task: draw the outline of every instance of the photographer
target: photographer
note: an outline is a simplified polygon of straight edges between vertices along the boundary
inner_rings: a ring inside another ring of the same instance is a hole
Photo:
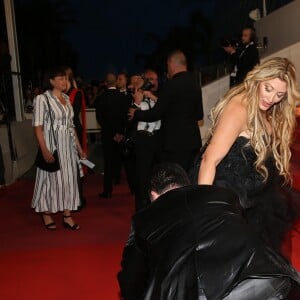
[[[236,41],[229,39],[225,39],[222,43],[221,45],[224,50],[228,55],[228,58],[225,63],[225,66],[228,71],[229,74],[230,72],[230,87],[234,86],[236,83],[237,64],[238,60],[237,43]]]
[[[237,66],[236,83],[238,84],[243,82],[248,72],[252,70],[256,65],[260,63],[259,55],[258,50],[256,46],[256,33],[254,28],[252,27],[245,27],[242,31],[242,38],[241,36],[242,47],[241,52],[240,52],[238,57]]]
[[[159,161],[160,145],[160,138],[159,131],[161,124],[160,120],[153,122],[138,122],[137,127],[137,133],[135,145],[136,163],[136,180],[135,199],[136,211],[143,208],[149,204],[148,189],[150,175],[153,165]],[[135,104],[137,108],[143,111],[151,109],[155,106],[157,98],[158,84],[158,75],[154,70],[148,69],[144,74],[144,80],[141,86],[134,93]]]
[[[254,66],[260,63],[259,54],[256,45],[256,35],[254,27],[246,27],[242,30],[241,41],[239,42],[232,39],[225,39],[221,45],[225,52],[229,54],[229,59],[230,83],[230,87],[237,85],[243,82],[248,72],[252,70]]]
[[[128,114],[130,118],[140,121],[151,122],[161,119],[162,123],[161,135],[162,147],[162,161],[167,162],[174,162],[179,164],[188,172],[192,164],[195,156],[201,146],[201,140],[200,131],[198,125],[198,121],[203,119],[203,112],[201,88],[193,75],[188,72],[187,65],[187,58],[181,50],[175,50],[169,54],[167,61],[168,73],[169,80],[159,94],[159,98],[156,105],[150,110],[144,111],[138,110],[131,108]],[[146,93],[146,96],[151,96],[150,93]]]

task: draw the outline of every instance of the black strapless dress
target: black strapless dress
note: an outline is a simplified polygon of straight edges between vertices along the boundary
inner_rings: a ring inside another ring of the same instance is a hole
[[[273,158],[269,157],[265,164],[268,170],[269,174],[267,181],[263,182],[263,177],[256,171],[255,167],[256,155],[247,138],[239,136],[236,140],[228,153],[217,167],[214,185],[229,188],[233,190],[239,195],[240,203],[244,210],[247,221],[252,225],[253,229],[259,233],[268,244],[277,249],[280,248],[282,238],[291,225],[296,214],[295,210],[291,208],[291,198],[293,198],[291,189],[282,187],[282,180],[277,171]],[[198,172],[201,161],[201,152],[196,160],[194,167],[190,174],[193,183],[197,183]],[[203,154],[205,149],[201,149]]]

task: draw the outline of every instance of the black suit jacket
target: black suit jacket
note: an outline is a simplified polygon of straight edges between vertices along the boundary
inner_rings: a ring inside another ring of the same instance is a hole
[[[203,119],[203,115],[202,96],[200,87],[192,76],[187,72],[181,72],[174,75],[172,79],[168,82],[159,94],[157,103],[151,110],[135,112],[135,118],[140,121],[152,122],[153,121],[161,120],[162,124],[161,129],[162,133],[163,145],[165,151],[180,151],[193,150],[201,147],[201,140],[200,133],[197,121]]]
[[[242,82],[245,78],[248,72],[252,70],[255,65],[259,64],[260,61],[258,51],[256,46],[254,43],[250,44],[242,50],[237,61],[237,66],[236,83],[238,84]]]
[[[105,137],[113,137],[117,133],[124,134],[125,125],[125,121],[127,116],[128,106],[128,101],[125,95],[121,93],[116,89],[106,89],[101,95],[97,97],[96,101],[96,118],[101,127],[102,135]]]
[[[179,299],[190,300],[198,299],[198,287],[202,289],[208,299],[213,300],[222,299],[240,282],[250,277],[259,278],[277,276],[288,276],[300,283],[299,275],[278,255],[271,249],[266,247],[252,231],[243,218],[237,195],[232,190],[201,185],[203,186],[190,186],[169,191],[160,197],[149,206],[134,215],[132,221],[132,231],[123,253],[122,268],[118,275],[122,296],[127,300],[139,300],[143,299],[154,300],[161,299],[168,300]]]

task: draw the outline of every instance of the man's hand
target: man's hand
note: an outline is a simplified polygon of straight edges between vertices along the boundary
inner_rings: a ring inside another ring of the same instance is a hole
[[[124,136],[121,134],[117,133],[113,138],[113,140],[117,143],[119,143],[123,141],[124,140]]]
[[[138,109],[136,108],[129,108],[128,117],[129,117],[128,120],[132,120],[134,117],[135,111]]]
[[[144,97],[146,97],[152,100],[153,101],[157,101],[158,98],[150,91],[144,91],[143,93]]]
[[[139,89],[135,89],[134,94],[133,92],[134,103],[138,105],[143,101],[144,96],[143,91]]]
[[[235,46],[234,48],[232,45],[227,45],[229,46],[224,46],[223,48],[225,51],[226,52],[231,55],[232,54],[236,52]]]

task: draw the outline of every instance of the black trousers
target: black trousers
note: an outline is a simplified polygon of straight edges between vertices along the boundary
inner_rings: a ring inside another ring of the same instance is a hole
[[[103,148],[104,168],[104,177],[103,192],[106,193],[112,193],[113,180],[115,176],[117,167],[120,165],[121,155],[121,144],[117,143],[114,141],[112,136],[104,136],[102,139]]]
[[[127,181],[129,188],[131,193],[134,193],[136,189],[136,159],[135,150],[134,152],[130,154],[125,157],[123,157],[125,173],[126,173]]]
[[[199,149],[195,149],[187,150],[176,151],[176,149],[173,150],[175,151],[164,151],[162,157],[163,162],[170,162],[179,164],[186,172],[189,172],[192,166],[196,156],[199,151]]]
[[[145,207],[150,203],[149,192],[149,186],[151,173],[152,169],[155,164],[160,162],[160,152],[161,147],[160,142],[160,137],[159,132],[151,136],[142,133],[138,133],[137,135],[135,148],[136,152],[136,177],[135,200],[135,207],[137,211]]]

